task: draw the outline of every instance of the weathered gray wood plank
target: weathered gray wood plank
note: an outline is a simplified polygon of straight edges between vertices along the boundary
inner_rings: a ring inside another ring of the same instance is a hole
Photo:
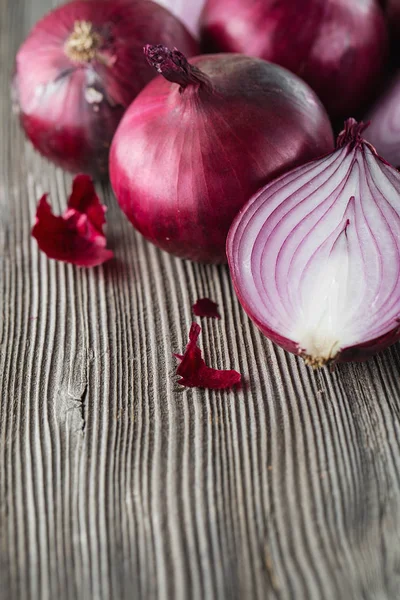
[[[33,22],[51,6],[50,0],[0,0],[0,562],[1,597],[5,599],[203,599],[399,599],[400,593],[400,355],[398,345],[366,364],[341,366],[333,373],[315,373],[265,340],[249,322],[234,297],[226,269],[194,265],[171,258],[145,243],[123,219],[107,186],[98,189],[109,206],[109,238],[118,260],[101,268],[86,271],[45,259],[29,236],[37,199],[43,191],[49,191],[55,209],[63,209],[72,179],[40,158],[25,142],[10,108],[9,83],[15,51]],[[203,323],[201,343],[212,365],[237,368],[244,373],[249,385],[237,393],[184,390],[175,384],[173,351],[184,349],[191,320],[190,305],[204,294],[219,302],[223,320]]]

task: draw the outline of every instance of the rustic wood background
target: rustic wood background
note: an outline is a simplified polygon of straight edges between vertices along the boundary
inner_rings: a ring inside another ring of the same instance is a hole
[[[335,373],[310,371],[298,360],[270,344],[250,323],[233,294],[227,269],[194,265],[164,255],[142,239],[121,216],[108,187],[98,187],[109,208],[109,239],[118,259],[100,268],[85,271],[46,259],[30,236],[37,199],[47,190],[56,211],[64,209],[72,178],[40,158],[24,140],[10,106],[9,85],[16,50],[35,20],[52,6],[51,0],[0,0],[0,482],[0,595],[3,600],[246,599],[400,599],[400,353],[398,344],[367,364],[339,366]],[[249,383],[241,392],[212,392],[182,389],[176,384],[174,352],[182,351],[187,341],[193,301],[205,295],[218,301],[224,319],[204,322],[201,343],[212,366],[238,368]]]

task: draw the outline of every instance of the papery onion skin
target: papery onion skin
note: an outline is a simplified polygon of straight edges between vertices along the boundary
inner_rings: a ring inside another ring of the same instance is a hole
[[[333,119],[346,118],[366,106],[381,77],[387,55],[387,32],[382,10],[374,0],[207,0],[202,17],[203,49],[210,52],[240,52],[279,64],[300,76],[315,90]]]
[[[168,11],[149,0],[97,0],[92,2],[77,0],[57,8],[46,15],[37,23],[18,51],[13,85],[14,97],[19,109],[21,123],[26,134],[38,151],[61,167],[72,172],[85,172],[97,177],[107,176],[109,149],[113,135],[125,110],[143,87],[154,77],[154,72],[143,62],[142,45],[150,39],[179,45],[189,54],[196,54],[198,46],[184,26]],[[93,52],[77,54],[71,53],[74,31],[76,37],[84,35],[82,48],[92,41]]]
[[[189,333],[189,342],[183,355],[173,354],[180,362],[176,372],[180,377],[178,384],[187,387],[195,387],[209,389],[228,389],[241,384],[242,378],[240,373],[234,370],[217,369],[207,366],[202,356],[202,353],[197,344],[198,339],[201,332],[201,327],[196,323],[192,323]]]
[[[36,240],[41,251],[45,253],[49,258],[70,263],[82,267],[95,267],[113,258],[113,252],[107,249],[107,243],[104,231],[106,207],[102,203],[97,195],[92,181],[88,175],[81,174],[74,178],[72,192],[68,200],[67,208],[62,216],[55,216],[47,199],[48,194],[43,195],[38,204],[35,221],[32,231],[32,235]]]
[[[227,240],[227,255],[234,288],[245,311],[266,336],[289,352],[303,356],[309,366],[318,367],[334,362],[362,361],[400,340],[400,174],[376,153],[375,149],[361,138],[364,126],[350,119],[338,140],[338,149],[332,154],[297,168],[269,184],[251,199],[234,221]]]
[[[229,227],[237,212],[257,189],[282,172],[330,150],[333,146],[331,127],[326,112],[311,89],[299,79],[284,69],[261,60],[239,55],[220,54],[195,57],[187,64],[186,88],[160,77],[151,82],[136,99],[125,115],[114,138],[110,155],[110,179],[119,204],[134,226],[149,240],[164,250],[182,258],[203,262],[226,262],[225,243]],[[184,76],[178,73],[167,75],[175,81]]]
[[[365,133],[365,139],[369,141],[376,149],[379,154],[391,164],[397,168],[400,168],[400,73],[398,73],[382,96],[371,110],[367,116],[367,120],[371,122],[368,129]]]
[[[208,298],[200,298],[192,307],[192,311],[195,316],[213,318],[220,320],[221,316],[218,310],[218,304]]]

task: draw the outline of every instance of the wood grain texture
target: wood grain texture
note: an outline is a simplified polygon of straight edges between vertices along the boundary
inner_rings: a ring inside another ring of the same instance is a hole
[[[271,345],[249,322],[233,294],[226,268],[194,265],[163,255],[136,234],[120,213],[107,186],[98,189],[108,205],[109,239],[118,259],[98,269],[84,270],[47,260],[29,236],[38,197],[47,190],[56,211],[64,207],[72,179],[39,157],[24,140],[10,106],[9,84],[15,52],[32,23],[51,6],[50,0],[0,0],[0,521],[0,596],[6,600],[116,600],[335,599],[396,600],[400,598],[400,353],[398,344],[367,364],[340,366],[334,373],[309,371],[300,361]],[[241,370],[248,383],[241,392],[212,392],[182,389],[176,384],[174,352],[182,351],[187,341],[193,301],[207,295],[220,303],[222,321],[204,321],[201,342],[210,365]]]

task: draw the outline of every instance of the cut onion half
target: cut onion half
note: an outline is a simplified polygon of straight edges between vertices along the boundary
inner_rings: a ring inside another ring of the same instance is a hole
[[[310,366],[319,367],[334,361],[362,360],[398,340],[400,336],[400,174],[377,154],[374,148],[360,137],[365,126],[349,119],[338,139],[338,149],[331,154],[297,168],[264,187],[242,210],[232,225],[227,242],[227,254],[234,286],[244,309],[267,337],[287,350],[302,356]]]

